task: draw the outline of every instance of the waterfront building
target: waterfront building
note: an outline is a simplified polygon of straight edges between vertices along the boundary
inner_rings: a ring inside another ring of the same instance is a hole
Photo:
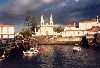
[[[89,37],[94,37],[94,34],[98,33],[99,32],[100,32],[98,29],[98,28],[95,27],[100,27],[100,24],[98,20],[98,15],[96,20],[88,21],[79,22],[79,25],[74,24],[76,23],[72,24],[69,24],[64,27],[64,31],[59,33],[55,32],[53,28],[54,24],[53,26],[54,22],[53,24],[53,18],[51,14],[50,18],[50,22],[45,24],[43,14],[41,17],[40,28],[36,33],[36,28],[35,30],[36,36],[51,36],[52,35],[59,36],[59,35],[63,37],[81,37],[85,35],[87,35]]]
[[[99,32],[99,28],[98,27],[94,27],[88,32],[87,37],[88,38],[94,38],[94,35],[98,33]]]
[[[95,27],[100,27],[100,23],[98,21],[98,15],[96,20],[88,21],[86,21],[80,22],[78,28],[77,25],[74,24],[76,23],[72,24],[66,25],[63,32],[62,33],[62,37],[81,37],[85,35],[87,35],[88,39],[90,37],[94,37],[94,34],[98,33],[99,30],[97,30],[99,29]]]
[[[72,24],[69,24],[65,26],[64,31],[60,34],[62,34],[62,37],[81,37],[89,32],[88,31],[88,30],[83,29],[76,27],[78,26],[74,24],[76,23]]]
[[[87,29],[85,30],[90,29],[93,27],[99,26],[100,28],[100,24],[98,20],[98,15],[96,19],[97,20],[88,21],[84,21],[79,23],[79,28],[83,29]]]
[[[8,25],[6,25],[0,24],[0,38],[4,39],[5,38],[14,38],[14,26]]]
[[[98,22],[96,21],[84,21],[79,23],[79,28],[84,29],[91,29],[93,26],[97,26],[98,24]]]

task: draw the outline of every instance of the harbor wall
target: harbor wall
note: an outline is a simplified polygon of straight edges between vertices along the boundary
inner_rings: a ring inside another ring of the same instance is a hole
[[[79,42],[83,39],[81,37],[77,37],[65,38],[56,38],[50,39],[42,37],[35,37],[34,41],[33,39],[34,43],[33,46],[35,43],[39,43],[41,45],[71,45],[81,43]],[[33,43],[33,42],[32,41],[32,43]]]
[[[57,38],[57,41],[67,41],[67,42],[71,41],[75,42],[76,41],[81,41],[82,39],[82,37],[65,37],[63,38]]]

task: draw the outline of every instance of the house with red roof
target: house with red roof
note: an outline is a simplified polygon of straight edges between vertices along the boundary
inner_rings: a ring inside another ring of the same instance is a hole
[[[70,24],[66,25],[63,32],[61,33],[62,37],[81,37],[85,35],[87,35],[89,37],[94,37],[94,34],[98,33],[98,30],[100,32],[98,29],[98,28],[95,27],[100,27],[100,23],[98,21],[98,16],[96,22],[95,20],[91,21],[84,21],[79,23],[79,27],[75,27],[78,26],[74,24],[76,23],[72,24]]]

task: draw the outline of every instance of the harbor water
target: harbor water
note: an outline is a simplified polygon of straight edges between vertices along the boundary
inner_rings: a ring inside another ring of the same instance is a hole
[[[71,45],[42,45],[41,47],[45,48],[43,49],[45,50],[41,52],[41,54],[36,57],[26,57],[20,56],[13,58],[11,58],[5,61],[1,62],[0,63],[0,68],[100,68],[100,47],[83,47],[79,46],[81,47],[81,51],[78,51],[74,52],[73,50],[73,46]]]

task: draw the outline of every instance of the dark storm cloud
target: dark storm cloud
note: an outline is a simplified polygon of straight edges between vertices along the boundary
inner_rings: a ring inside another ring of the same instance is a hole
[[[50,20],[48,19],[51,13],[53,14],[54,22],[54,23],[59,24],[63,24],[72,23],[76,22],[77,23],[80,21],[87,20],[91,20],[91,19],[96,17],[96,15],[100,15],[100,0],[94,0],[96,1],[90,0],[7,0],[5,3],[1,4],[0,5],[0,23],[7,24],[12,24],[16,25],[24,23],[26,21],[24,21],[26,14],[27,11],[30,11],[30,13],[36,15],[38,22],[40,21],[40,17],[43,13],[44,15],[46,20]]]
[[[8,20],[10,22],[12,18],[13,23],[16,19],[16,21],[20,21],[17,19],[24,19],[20,17],[24,17],[24,15],[25,15],[27,11],[29,11],[33,14],[39,15],[40,12],[42,15],[41,11],[43,10],[53,3],[57,3],[59,1],[57,0],[9,0],[3,4],[0,4],[0,10],[1,8],[0,13],[0,21],[1,19],[3,23],[8,23]],[[4,18],[4,22],[3,20]]]
[[[54,17],[57,22],[61,22],[63,24],[72,23],[81,21],[86,20],[91,20],[91,19],[96,17],[96,15],[100,15],[100,0],[93,2],[95,1],[90,0],[86,1],[81,1],[81,0],[78,2],[74,2],[76,1],[70,2],[68,2],[64,7],[60,9],[61,10],[57,12],[55,17]]]

